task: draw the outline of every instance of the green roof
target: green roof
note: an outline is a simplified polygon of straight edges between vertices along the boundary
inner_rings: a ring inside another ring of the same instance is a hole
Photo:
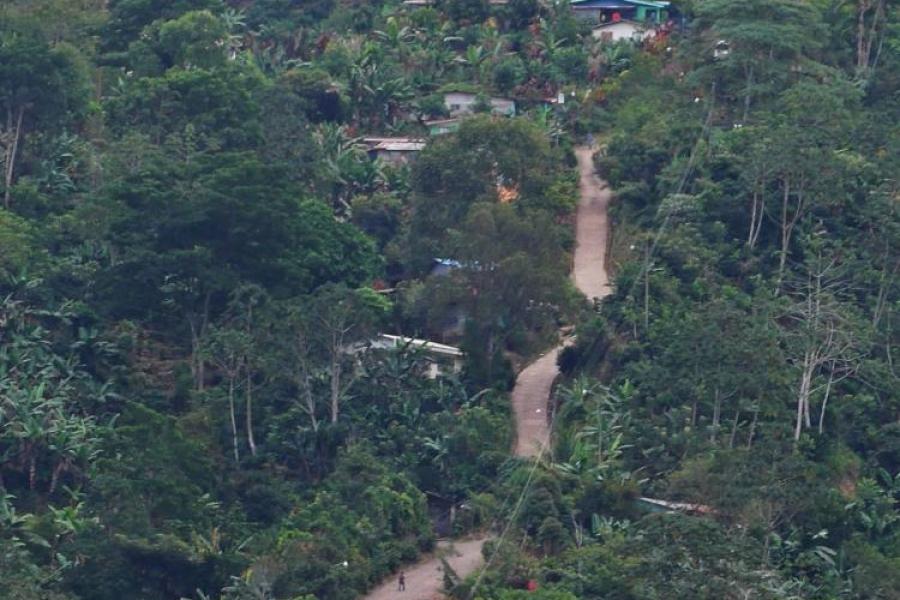
[[[646,0],[621,0],[625,3],[630,4],[655,8],[664,9],[670,7],[670,2],[666,1]],[[596,0],[571,0],[570,4],[574,5],[591,2]]]

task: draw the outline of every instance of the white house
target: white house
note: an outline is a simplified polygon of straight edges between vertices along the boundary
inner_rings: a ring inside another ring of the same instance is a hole
[[[652,37],[655,33],[654,29],[645,24],[632,21],[620,20],[622,21],[602,23],[593,27],[592,34],[594,38],[602,41],[615,42],[623,40],[627,40],[639,42],[648,37]]]
[[[417,349],[423,351],[428,364],[425,374],[429,379],[434,379],[441,375],[458,373],[462,370],[464,354],[459,348],[430,341],[386,334],[381,334],[369,343],[369,348],[379,350],[396,350],[404,348]]]
[[[474,113],[474,108],[478,101],[478,95],[474,93],[466,92],[451,91],[444,94],[444,103],[452,118],[461,115]],[[510,99],[495,97],[491,97],[489,101],[492,113],[511,117],[516,115],[516,108],[515,101]]]

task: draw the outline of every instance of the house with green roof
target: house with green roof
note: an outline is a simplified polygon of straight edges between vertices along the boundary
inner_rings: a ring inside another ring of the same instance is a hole
[[[670,13],[670,2],[653,0],[571,0],[571,7],[576,17],[593,23],[614,22],[622,20],[627,20],[643,23],[647,22],[658,24],[663,23],[669,19]]]

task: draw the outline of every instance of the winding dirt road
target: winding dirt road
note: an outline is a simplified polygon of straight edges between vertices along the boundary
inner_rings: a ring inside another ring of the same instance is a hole
[[[594,172],[591,148],[579,146],[576,150],[580,176],[580,201],[577,209],[576,248],[572,275],[576,285],[589,299],[605,297],[610,291],[606,266],[606,250],[609,229],[607,211],[611,193],[606,184]],[[548,443],[550,434],[547,413],[552,385],[558,374],[556,360],[562,345],[548,352],[523,370],[518,376],[512,395],[512,402],[517,428],[516,455],[527,458],[537,456]],[[390,579],[364,597],[364,600],[434,600],[442,598],[443,577],[442,564],[437,555],[406,569],[406,591],[398,591],[396,576]],[[460,577],[467,577],[483,564],[482,547],[486,538],[443,544],[448,562]],[[437,553],[443,552],[441,544]]]
[[[607,211],[611,193],[605,182],[595,174],[591,148],[579,146],[576,150],[580,177],[580,201],[577,209],[576,246],[572,276],[578,289],[590,299],[605,297],[610,291],[608,276],[606,269],[606,253],[609,228]],[[528,366],[519,375],[511,397],[516,420],[517,430],[516,455],[522,457],[535,457],[549,443],[548,402],[553,383],[558,374],[556,359],[563,346],[559,346]]]

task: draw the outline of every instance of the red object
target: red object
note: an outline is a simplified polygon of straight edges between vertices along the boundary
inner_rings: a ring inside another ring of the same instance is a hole
[[[538,583],[534,580],[532,579],[527,582],[526,589],[529,591],[536,591],[538,588]]]
[[[621,14],[618,12],[614,12],[612,15],[612,22],[620,22],[622,19]]]

